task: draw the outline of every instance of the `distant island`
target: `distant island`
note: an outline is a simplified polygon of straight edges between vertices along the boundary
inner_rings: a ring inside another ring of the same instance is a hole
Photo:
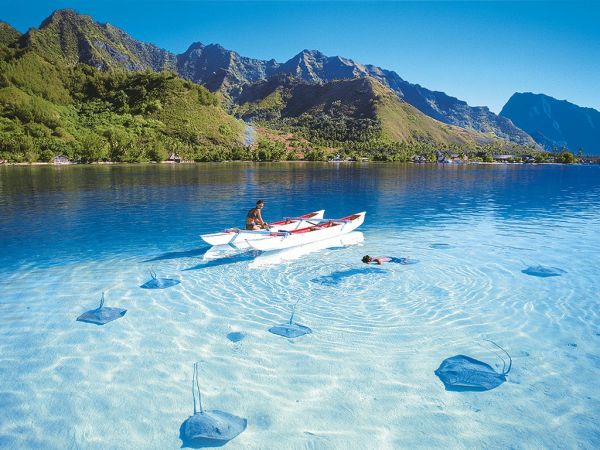
[[[193,44],[180,56],[137,40],[110,24],[101,24],[72,10],[59,10],[23,35],[5,22],[0,22],[0,162],[63,162],[226,161],[328,160],[427,161],[573,162],[597,151],[600,112],[586,109],[586,123],[591,125],[584,144],[578,147],[577,106],[573,105],[551,117],[547,112],[552,99],[546,96],[541,106],[516,93],[498,116],[485,107],[470,107],[466,102],[403,80],[394,72],[341,57],[328,57],[317,51],[305,50],[284,63],[246,58],[218,45]],[[558,120],[561,133],[554,133]]]

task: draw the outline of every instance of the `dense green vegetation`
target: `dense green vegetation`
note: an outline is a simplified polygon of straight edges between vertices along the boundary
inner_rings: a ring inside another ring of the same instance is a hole
[[[56,155],[64,155],[71,159],[87,162],[106,160],[127,162],[165,160],[172,151],[183,158],[203,161],[221,159],[220,155],[234,152],[240,147],[243,124],[227,114],[220,106],[218,97],[199,85],[183,80],[171,72],[128,72],[121,70],[100,71],[85,65],[62,67],[50,63],[35,52],[3,46],[0,64],[0,158],[12,161],[48,161]]]
[[[12,44],[16,42],[20,37],[20,33],[7,23],[0,21],[0,45],[4,45],[7,46]]]
[[[381,161],[410,161],[417,157],[426,161],[436,161],[441,154],[467,156],[470,160],[493,161],[494,154],[531,155],[540,155],[544,153],[532,146],[522,146],[478,133],[441,123],[425,115],[410,105],[402,101],[391,91],[373,79],[358,79],[337,81],[323,85],[312,85],[287,77],[275,77],[245,90],[237,100],[240,104],[234,112],[241,117],[263,127],[285,131],[311,143],[310,149],[299,149],[306,159],[313,160],[326,159],[334,155],[354,159],[365,158]]]

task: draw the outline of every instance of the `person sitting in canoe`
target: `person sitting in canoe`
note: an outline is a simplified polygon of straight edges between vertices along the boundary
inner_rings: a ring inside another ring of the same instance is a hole
[[[262,200],[258,200],[255,207],[250,210],[247,215],[246,222],[246,230],[257,230],[264,229],[268,228],[268,224],[262,219],[261,211],[264,206],[264,202]]]
[[[404,258],[404,257],[400,258],[383,256],[374,257],[368,256],[370,255],[365,255],[362,259],[362,263],[370,264],[374,263],[375,264],[381,265],[385,262],[389,262],[403,264],[409,264],[409,257]]]

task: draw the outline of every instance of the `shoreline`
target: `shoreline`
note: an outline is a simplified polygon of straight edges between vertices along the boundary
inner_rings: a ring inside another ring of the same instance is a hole
[[[157,162],[153,161],[141,162],[114,162],[110,161],[87,163],[63,163],[41,162],[8,162],[0,163],[0,167],[17,166],[21,167],[26,166],[54,167],[77,166],[112,166],[121,165],[125,166],[134,165],[162,165],[171,166],[205,164],[216,165],[220,164],[243,163],[270,164],[277,163],[318,163],[341,164],[399,164],[397,163],[420,165],[454,166],[475,165],[512,166],[520,166],[527,165],[531,166],[546,165],[563,165],[567,166],[578,165],[595,165],[600,164],[600,162],[584,162],[568,163],[546,162],[534,162],[530,163],[522,162],[495,162],[469,161],[446,163],[433,162],[395,161],[308,161],[310,160],[270,161],[233,160],[229,161],[189,161],[175,162],[167,161]]]

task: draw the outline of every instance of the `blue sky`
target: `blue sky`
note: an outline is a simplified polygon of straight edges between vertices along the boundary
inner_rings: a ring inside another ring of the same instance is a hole
[[[192,42],[219,43],[246,56],[285,61],[303,49],[317,49],[328,55],[340,55],[395,71],[406,80],[456,96],[474,106],[484,105],[498,113],[513,92],[530,91],[568,100],[579,105],[600,108],[600,1],[581,2],[453,1],[374,2],[348,1],[269,1],[132,1],[30,1],[0,0],[0,18],[22,31],[38,24],[55,9],[69,7],[122,28],[134,37],[176,52],[183,52]]]

